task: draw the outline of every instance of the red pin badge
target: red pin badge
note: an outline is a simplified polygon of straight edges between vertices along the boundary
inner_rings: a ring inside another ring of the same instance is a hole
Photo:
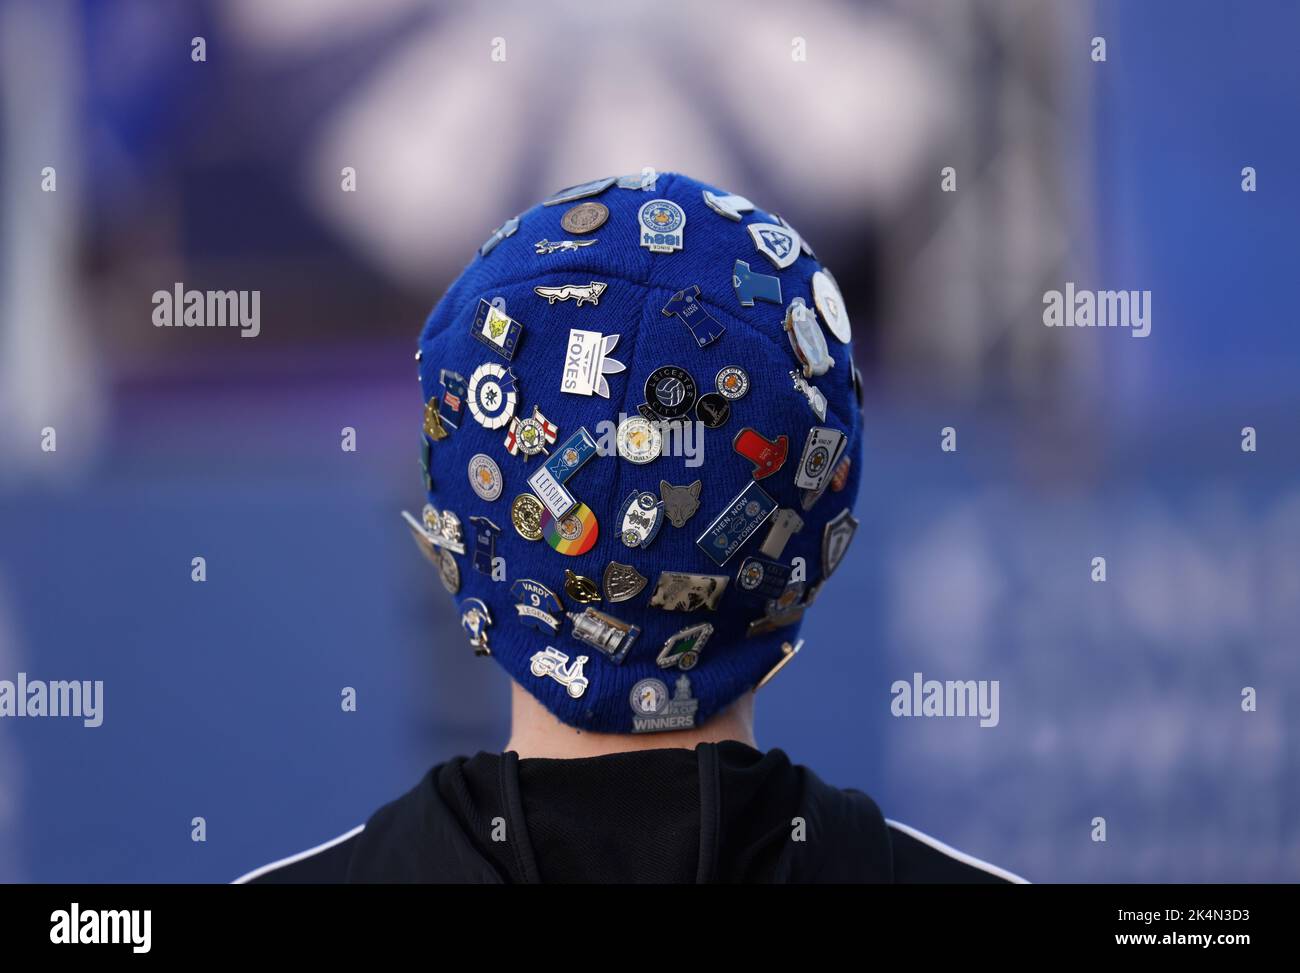
[[[754,464],[753,476],[756,481],[776,473],[783,465],[787,457],[788,445],[788,437],[782,434],[774,441],[768,440],[754,429],[747,427],[739,430],[732,443],[736,452],[748,459]]]

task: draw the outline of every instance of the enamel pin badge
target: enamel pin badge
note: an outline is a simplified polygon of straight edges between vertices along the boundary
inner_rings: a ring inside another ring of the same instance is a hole
[[[733,439],[733,449],[754,464],[753,476],[755,480],[763,479],[777,472],[784,464],[788,451],[788,436],[779,435],[776,440],[768,440],[752,428],[746,427],[741,429]]]
[[[682,670],[688,670],[694,668],[706,643],[713,632],[713,627],[710,623],[704,622],[683,629],[667,639],[656,661],[661,668],[671,668],[675,666]]]
[[[672,201],[663,199],[655,199],[643,204],[638,213],[638,220],[640,227],[640,245],[656,253],[672,253],[683,248],[685,214],[681,207]]]
[[[705,530],[696,541],[697,547],[720,566],[724,565],[739,548],[773,513],[777,507],[776,501],[761,488],[757,481],[748,484]]]
[[[699,499],[703,481],[697,480],[686,486],[676,486],[665,480],[660,480],[660,494],[663,500],[666,515],[674,527],[679,528],[683,527],[688,519],[698,510],[700,503]]]
[[[461,621],[462,627],[470,639],[470,645],[476,656],[486,656],[491,655],[488,639],[487,629],[493,622],[487,606],[480,598],[467,598],[461,603],[462,613]]]
[[[798,235],[787,226],[769,223],[750,223],[747,228],[758,251],[768,258],[777,269],[785,269],[792,265],[800,254],[800,243]]]
[[[620,535],[623,544],[630,548],[647,548],[658,534],[663,522],[665,503],[650,492],[633,490],[629,497],[625,500],[619,513]]]
[[[674,694],[670,700],[667,687],[661,680],[654,678],[642,679],[633,686],[629,699],[632,710],[632,733],[641,733],[693,728],[699,701],[693,697],[689,678],[682,672],[676,683]]]
[[[584,665],[589,660],[585,654],[570,662],[569,656],[549,646],[531,656],[530,670],[535,677],[551,677],[565,687],[570,697],[577,699],[583,695],[589,683],[583,672]]]
[[[480,299],[477,312],[471,326],[471,332],[476,339],[506,359],[512,359],[522,331],[522,325],[496,306],[485,299]]]
[[[588,607],[582,613],[574,612],[567,613],[573,627],[572,633],[575,638],[601,651],[616,665],[621,664],[641,631],[638,627],[621,621],[594,608]]]
[[[578,395],[590,396],[596,394],[608,399],[610,395],[610,388],[606,376],[624,372],[627,365],[610,357],[621,337],[616,334],[606,335],[598,331],[570,329],[560,391]]]
[[[708,313],[699,301],[700,289],[698,285],[693,285],[676,293],[662,309],[662,315],[669,317],[676,316],[687,326],[695,340],[698,347],[703,348],[720,338],[725,331],[725,327]]]
[[[575,300],[575,307],[582,307],[586,302],[597,307],[601,295],[607,288],[607,283],[592,281],[586,285],[535,286],[534,290],[537,295],[547,299],[549,305],[553,305],[558,301]]]
[[[514,416],[517,400],[516,379],[512,370],[491,362],[479,366],[471,375],[466,393],[469,411],[477,423],[488,429],[497,429],[507,424]]]
[[[518,620],[525,626],[549,634],[558,634],[561,622],[562,606],[556,594],[544,585],[532,579],[518,579],[511,588],[511,595],[515,598]]]
[[[741,306],[752,307],[757,299],[780,305],[782,301],[780,279],[775,276],[753,272],[747,262],[737,259],[733,268],[732,283]]]

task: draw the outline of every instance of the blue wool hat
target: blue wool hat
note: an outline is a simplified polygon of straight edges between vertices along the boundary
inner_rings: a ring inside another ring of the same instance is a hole
[[[422,445],[428,503],[421,518],[403,515],[458,604],[472,648],[493,658],[564,723],[599,732],[651,732],[699,725],[757,684],[787,656],[805,609],[840,561],[857,525],[851,513],[860,471],[860,386],[852,360],[848,317],[835,283],[792,227],[743,199],[676,173],[600,180],[565,190],[499,227],[430,314],[422,330],[417,357],[425,407]]]

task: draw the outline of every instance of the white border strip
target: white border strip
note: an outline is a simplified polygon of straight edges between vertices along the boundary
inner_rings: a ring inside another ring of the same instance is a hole
[[[362,824],[341,835],[314,847],[290,856],[262,866],[234,880],[231,884],[245,884],[271,871],[292,864],[335,846],[350,839],[364,830],[365,825]]]
[[[958,850],[908,825],[886,818],[886,824],[956,860],[1015,884],[1030,884],[1028,880],[1022,877]]]

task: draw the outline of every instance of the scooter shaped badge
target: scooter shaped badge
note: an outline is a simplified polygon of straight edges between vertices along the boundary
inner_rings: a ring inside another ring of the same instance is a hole
[[[583,674],[583,668],[589,657],[584,655],[578,656],[571,664],[568,656],[549,646],[531,658],[531,671],[535,676],[542,677],[549,676],[566,687],[569,695],[575,699],[581,697],[590,682]]]

